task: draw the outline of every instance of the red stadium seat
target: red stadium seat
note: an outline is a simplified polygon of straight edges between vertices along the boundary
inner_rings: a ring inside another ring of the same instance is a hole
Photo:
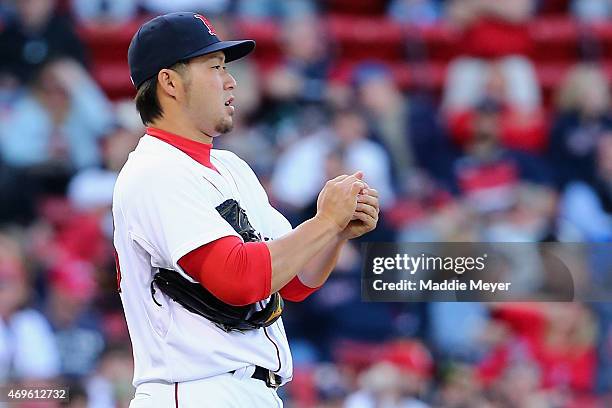
[[[356,341],[344,340],[338,344],[334,351],[334,360],[339,362],[341,364],[348,365],[356,368],[358,371],[366,368],[372,364],[380,360],[382,353],[382,348],[380,344],[365,343]]]
[[[94,63],[113,62],[123,60],[125,61],[127,57],[127,51],[132,37],[144,20],[140,19],[125,24],[93,23],[83,24],[78,27],[77,32],[89,50]]]
[[[421,63],[411,64],[404,63],[392,65],[393,74],[396,81],[402,89],[407,90],[423,89],[433,91],[437,93],[441,92],[445,81],[447,65],[444,63],[425,62]]]
[[[534,43],[534,51],[533,55],[534,59],[541,61],[568,61],[578,59],[578,39],[579,33],[578,24],[573,20],[566,17],[544,17],[536,19],[530,23],[529,29],[531,37]]]
[[[538,11],[540,15],[556,15],[565,14],[568,12],[569,0],[539,0],[539,7]]]
[[[124,24],[107,24],[91,23],[80,25],[77,29],[79,35],[89,50],[92,68],[92,75],[111,99],[133,97],[135,92],[129,76],[129,69],[127,63],[127,53],[131,38],[145,19],[140,19]]]
[[[385,1],[375,0],[328,0],[324,2],[326,6],[326,11],[332,13],[352,15],[369,15],[367,16],[383,15],[385,11]]]
[[[596,23],[590,26],[588,34],[592,35],[596,39],[598,44],[600,48],[601,56],[609,60],[612,56],[612,23],[608,21]]]
[[[568,61],[569,62],[553,63],[546,64],[542,63],[536,65],[536,74],[541,87],[545,89],[552,89],[557,87],[561,84],[570,68],[572,67],[573,63]]]
[[[332,15],[328,17],[326,21],[329,34],[337,47],[341,58],[360,59],[366,59],[401,60],[404,56],[404,33],[401,25],[386,18],[370,17],[360,17]]]
[[[129,69],[124,57],[123,61],[117,62],[94,65],[92,70],[92,74],[94,78],[110,98],[114,100],[125,98],[131,98],[135,96],[135,90],[131,82],[129,74]]]
[[[277,58],[281,53],[281,29],[278,23],[274,21],[252,21],[244,20],[238,22],[236,26],[239,38],[248,38],[253,39],[257,42],[256,51],[257,58]]]
[[[427,27],[414,28],[407,31],[411,37],[423,43],[425,50],[426,57],[432,60],[441,61],[448,61],[454,58],[458,55],[460,35],[454,27],[443,23]]]
[[[444,23],[428,27],[402,26],[384,17],[374,16],[329,14],[324,20],[325,27],[336,52],[338,60],[330,79],[348,81],[355,65],[366,60],[377,60],[389,63],[397,83],[405,90],[426,89],[440,93],[444,85],[447,63],[458,55],[460,37],[452,27]],[[535,64],[546,102],[551,102],[553,91],[562,81],[567,70],[578,60],[580,34],[584,33],[597,41],[605,57],[612,57],[612,23],[607,22],[581,27],[567,16],[548,16],[538,18],[530,23],[529,30],[534,42],[535,52],[531,57]],[[93,73],[109,96],[113,98],[133,96],[133,89],[129,79],[126,57],[130,39],[144,19],[140,19],[123,25],[91,24],[79,26],[78,31],[90,51],[92,58]],[[257,40],[257,52],[253,55],[258,66],[263,72],[267,72],[277,64],[282,57],[281,44],[281,26],[275,22],[240,21],[236,24],[237,36]],[[419,63],[407,63],[408,47],[418,50]],[[608,76],[612,75],[612,65],[604,65]]]

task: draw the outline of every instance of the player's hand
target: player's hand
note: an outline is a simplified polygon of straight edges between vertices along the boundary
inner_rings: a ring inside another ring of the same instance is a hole
[[[363,235],[375,229],[379,218],[379,202],[377,190],[370,188],[367,185],[360,193],[357,198],[357,204],[356,209],[349,223],[340,234],[341,239],[352,239]]]
[[[357,172],[352,175],[342,175],[328,181],[320,193],[317,200],[317,213],[315,217],[326,222],[330,223],[340,231],[345,229],[356,211],[358,203],[357,195],[365,187],[365,183],[361,180],[363,177],[363,172]]]

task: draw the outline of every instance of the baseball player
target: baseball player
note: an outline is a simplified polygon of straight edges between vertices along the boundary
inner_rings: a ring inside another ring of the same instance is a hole
[[[250,53],[256,44],[252,41],[219,41],[214,28],[202,14],[174,13],[158,17],[144,24],[133,37],[128,54],[131,77],[137,91],[136,104],[147,130],[118,176],[113,199],[114,235],[119,289],[133,346],[136,394],[130,408],[157,407],[283,407],[275,389],[292,378],[292,360],[282,321],[283,300],[301,301],[323,284],[335,265],[340,249],[347,241],[374,229],[378,219],[378,193],[362,180],[364,174],[343,175],[327,182],[319,195],[316,216],[293,229],[287,220],[269,204],[267,195],[251,168],[231,152],[212,149],[213,138],[232,130],[234,80],[225,65]]]

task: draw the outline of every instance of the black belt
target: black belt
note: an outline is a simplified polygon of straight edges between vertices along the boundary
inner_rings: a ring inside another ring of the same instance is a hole
[[[264,381],[267,387],[276,389],[280,386],[282,381],[281,377],[270,370],[264,368],[260,366],[255,366],[255,370],[251,377],[252,378]],[[229,373],[233,373],[237,370],[234,370]]]

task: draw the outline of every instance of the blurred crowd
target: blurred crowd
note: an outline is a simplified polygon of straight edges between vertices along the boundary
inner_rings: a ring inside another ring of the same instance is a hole
[[[295,225],[315,214],[317,194],[327,178],[363,169],[366,181],[381,193],[381,224],[361,242],[430,242],[476,241],[499,242],[608,242],[612,240],[612,119],[608,44],[589,34],[588,27],[605,27],[612,16],[611,0],[422,0],[356,1],[326,0],[0,0],[0,384],[71,386],[69,407],[127,407],[133,394],[130,343],[117,290],[110,211],[114,180],[145,130],[131,100],[112,97],[93,73],[95,51],[82,39],[83,27],[105,25],[135,26],[149,16],[173,11],[196,10],[208,15],[222,38],[239,38],[238,22],[255,21],[275,29],[274,48],[262,44],[253,58],[229,65],[238,82],[234,131],[215,140],[215,148],[232,150],[254,167],[275,206]],[[348,245],[328,283],[303,303],[287,305],[284,318],[295,361],[295,379],[280,391],[287,407],[408,408],[612,407],[612,303],[362,303],[360,298],[360,241]],[[565,69],[551,90],[549,79],[541,74],[530,28],[548,14],[581,27],[575,58],[562,60]],[[354,58],[341,53],[352,46],[333,39],[326,21],[339,15],[356,37],[382,34],[366,27],[370,20],[407,30],[398,49],[385,50],[385,43],[355,50]],[[455,47],[444,65],[440,89],[428,85],[431,75],[414,64],[408,86],[395,62],[426,62],[433,57],[424,36],[443,27],[455,37]],[[608,281],[612,252],[603,250],[585,267],[596,279]]]

